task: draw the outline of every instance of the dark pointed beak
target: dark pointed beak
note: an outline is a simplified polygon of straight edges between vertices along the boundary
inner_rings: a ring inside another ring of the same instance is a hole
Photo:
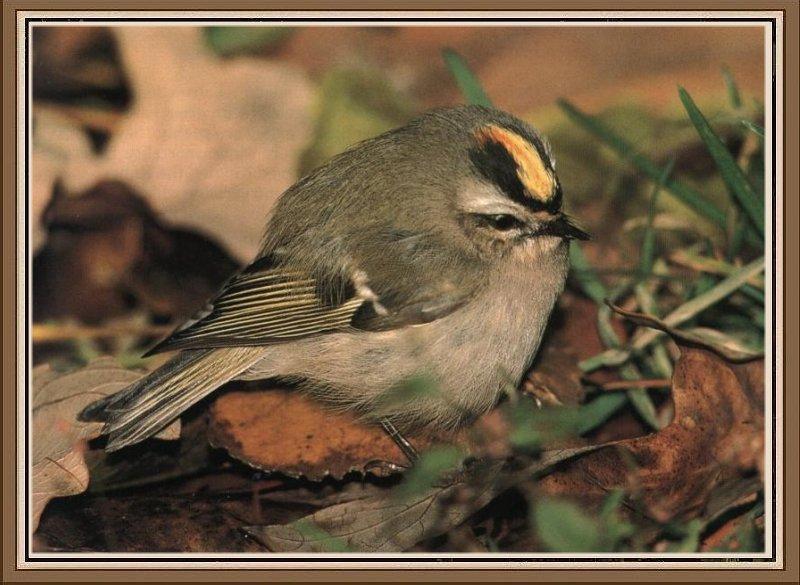
[[[532,235],[537,236],[553,236],[562,238],[566,240],[588,240],[592,237],[586,232],[575,224],[571,218],[563,214],[561,214],[554,219],[541,225]]]

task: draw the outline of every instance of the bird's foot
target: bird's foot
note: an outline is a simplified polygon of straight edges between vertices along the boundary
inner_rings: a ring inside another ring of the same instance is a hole
[[[404,466],[390,461],[378,459],[374,459],[366,463],[363,468],[365,473],[372,473],[381,477],[387,477],[394,474],[403,473],[409,469],[409,466]]]

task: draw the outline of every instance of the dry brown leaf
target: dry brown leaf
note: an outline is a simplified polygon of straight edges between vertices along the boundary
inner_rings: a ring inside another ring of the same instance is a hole
[[[201,27],[122,27],[115,30],[124,68],[134,94],[133,107],[109,142],[104,156],[73,171],[66,180],[70,191],[82,191],[101,179],[121,179],[147,195],[155,210],[170,222],[203,230],[225,244],[240,259],[250,259],[257,250],[268,211],[281,192],[296,180],[296,162],[311,133],[312,86],[304,73],[283,63],[253,58],[218,59],[204,42]]]
[[[115,62],[114,40],[108,27],[94,26],[43,26],[32,29],[32,42],[35,54],[32,65],[33,98],[51,101],[78,96],[86,98],[104,99],[115,103],[124,102],[126,95],[124,76]]]
[[[401,498],[391,492],[328,507],[289,525],[259,526],[245,527],[247,532],[274,552],[326,552],[343,549],[370,552],[396,552],[406,550],[418,542],[437,536],[459,525],[472,514],[490,502],[494,497],[514,484],[529,478],[561,462],[597,448],[591,446],[545,451],[535,460],[519,468],[516,461],[502,462],[486,460],[479,461],[454,481],[435,486],[420,493]]]
[[[89,481],[89,472],[83,456],[87,441],[98,436],[102,423],[77,421],[77,414],[89,403],[120,390],[140,377],[141,373],[121,368],[113,358],[103,358],[94,361],[84,368],[63,374],[54,371],[47,365],[39,366],[32,371],[31,378],[32,422],[31,434],[32,512],[32,524],[35,531],[46,504],[53,498],[81,493],[87,488]],[[179,426],[171,425],[159,437],[171,439],[177,438]]]
[[[384,461],[407,466],[408,461],[396,445],[380,427],[359,423],[352,414],[327,411],[315,401],[299,393],[279,388],[272,388],[267,390],[233,391],[222,394],[210,408],[209,438],[213,445],[227,450],[229,454],[253,467],[266,471],[277,471],[290,476],[318,480],[330,475],[339,479],[351,472],[365,472],[364,466],[371,461]],[[411,440],[418,449],[423,449],[430,444],[430,438],[416,436]],[[386,472],[379,466],[372,469],[377,473]]]
[[[714,492],[729,482],[738,482],[759,470],[763,456],[763,397],[763,362],[755,361],[744,364],[731,364],[711,351],[683,346],[674,373],[672,390],[675,412],[673,422],[657,433],[644,437],[622,441],[572,462],[568,467],[542,479],[541,486],[547,493],[576,496],[584,499],[601,497],[614,488],[626,488],[643,503],[645,511],[659,521],[690,516],[702,510]]]
[[[47,242],[34,257],[33,268],[34,317],[36,321],[75,318],[84,323],[99,323],[130,313],[133,306],[163,320],[186,318],[197,310],[238,267],[237,263],[213,241],[160,220],[142,195],[121,181],[101,181],[82,193],[68,193],[58,184],[42,217],[42,223],[48,232]]]

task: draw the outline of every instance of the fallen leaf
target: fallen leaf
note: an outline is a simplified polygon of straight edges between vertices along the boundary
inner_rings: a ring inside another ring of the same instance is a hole
[[[536,475],[561,462],[597,448],[591,446],[543,452],[537,459],[518,468],[519,461],[478,461],[455,480],[400,499],[391,492],[329,507],[288,525],[250,526],[244,530],[274,552],[323,552],[344,547],[351,551],[376,552],[396,552],[406,550],[418,542],[444,533],[457,526],[503,491],[518,482]]]
[[[538,475],[537,494],[572,497],[584,502],[599,503],[608,492],[621,488],[627,491],[648,516],[659,522],[696,516],[705,510],[711,518],[755,492],[762,483],[751,479],[758,459],[763,459],[763,444],[757,440],[763,433],[763,409],[757,397],[763,385],[761,361],[735,365],[706,350],[683,346],[673,379],[674,421],[659,432],[648,436],[605,444],[544,452],[540,460],[520,470],[509,470],[495,460],[478,461],[464,479],[437,487],[400,502],[392,493],[326,508],[288,526],[247,527],[247,531],[273,551],[316,552],[342,548],[361,551],[399,551],[455,527],[510,486]],[[563,463],[550,473],[543,473],[557,463]]]
[[[102,358],[81,369],[62,374],[54,371],[47,365],[36,367],[31,374],[31,385],[32,417],[31,428],[32,526],[35,531],[44,508],[52,498],[77,494],[86,490],[89,482],[89,472],[83,457],[87,441],[97,437],[102,427],[102,423],[77,421],[77,414],[89,403],[120,390],[139,378],[142,373],[121,368],[112,358]],[[160,436],[164,438],[177,438],[178,425],[171,425]]]
[[[34,318],[37,322],[54,319],[75,318],[85,323],[98,323],[130,313],[132,308],[139,308],[164,321],[188,317],[198,309],[239,266],[217,243],[200,235],[177,228],[158,218],[143,196],[121,181],[102,181],[79,193],[69,193],[58,183],[42,217],[42,224],[47,230],[47,242],[33,258]]]
[[[279,388],[262,389],[256,384],[255,389],[229,391],[220,395],[209,409],[209,440],[213,445],[224,449],[232,456],[262,471],[278,471],[286,475],[317,480],[330,476],[340,479],[352,472],[364,473],[366,464],[373,461],[383,461],[407,467],[408,461],[394,442],[379,426],[363,424],[351,414],[326,410],[317,402],[297,392]],[[425,449],[430,443],[430,437],[413,437],[412,442],[417,449]],[[382,474],[387,470],[377,465],[372,471]]]
[[[585,500],[597,499],[613,489],[624,488],[640,501],[646,514],[660,522],[694,516],[707,507],[716,490],[733,488],[726,484],[747,481],[752,474],[758,472],[763,456],[763,404],[756,397],[763,392],[762,362],[754,361],[743,364],[731,364],[711,351],[682,345],[680,358],[675,367],[672,389],[675,413],[673,421],[659,432],[643,437],[624,440],[575,460],[566,467],[540,480],[541,487],[546,493],[579,497]]]
[[[159,215],[169,222],[201,230],[222,242],[240,259],[250,259],[257,251],[268,211],[281,192],[296,180],[296,162],[311,133],[312,88],[304,73],[281,62],[248,58],[218,59],[204,41],[201,27],[121,27],[114,30],[124,69],[135,96],[129,115],[123,119],[100,158],[84,160],[65,177],[69,191],[82,191],[102,179],[119,179],[145,194]]]

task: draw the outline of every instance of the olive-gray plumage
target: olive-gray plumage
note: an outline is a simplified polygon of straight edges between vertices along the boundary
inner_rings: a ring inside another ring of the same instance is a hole
[[[117,449],[157,433],[184,410],[231,379],[278,378],[296,380],[302,388],[329,404],[400,425],[452,428],[492,408],[507,384],[517,384],[535,356],[545,325],[566,279],[568,239],[586,236],[560,212],[561,194],[548,147],[533,129],[508,114],[474,105],[433,111],[400,128],[354,146],[293,185],[279,199],[270,218],[260,254],[252,264],[229,281],[207,308],[156,347],[157,351],[180,349],[180,353],[157,371],[118,394],[90,406],[81,416],[106,421],[110,449]],[[403,398],[396,390],[403,381],[419,374],[435,380],[436,392]]]

